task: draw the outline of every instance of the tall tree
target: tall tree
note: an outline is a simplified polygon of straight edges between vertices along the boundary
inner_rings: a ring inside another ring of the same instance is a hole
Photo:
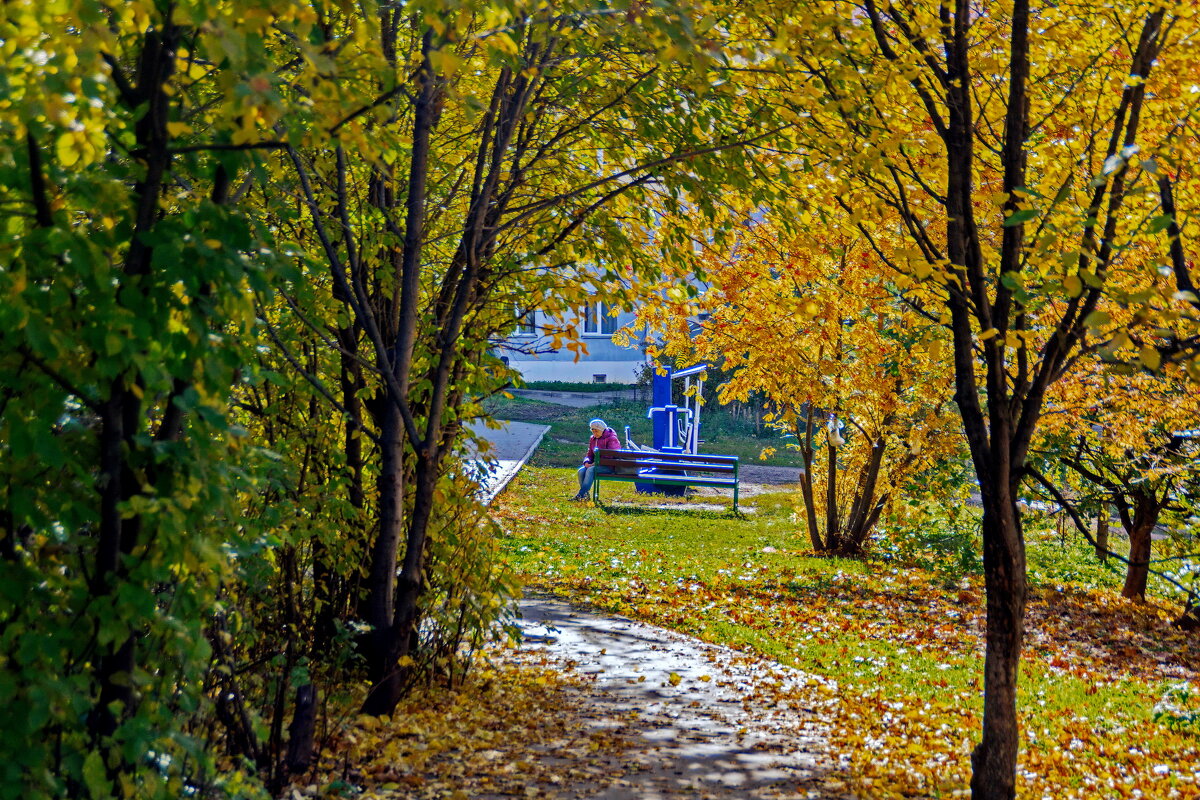
[[[1096,340],[1089,338],[1098,301],[1112,290],[1110,275],[1146,266],[1126,259],[1130,241],[1151,235],[1142,222],[1157,213],[1158,199],[1148,194],[1156,164],[1149,156],[1174,137],[1173,126],[1190,129],[1194,110],[1178,102],[1170,63],[1180,64],[1167,45],[1191,38],[1191,18],[1177,17],[1173,6],[1134,3],[1106,9],[1019,0],[982,7],[969,2],[886,4],[866,2],[824,4],[816,26],[810,6],[779,26],[779,36],[794,42],[798,68],[780,76],[795,115],[804,119],[804,147],[793,159],[812,171],[813,180],[796,188],[810,203],[809,219],[821,225],[849,223],[874,243],[880,257],[907,280],[938,288],[940,300],[927,307],[951,332],[955,395],[982,494],[987,619],[982,740],[973,753],[972,795],[979,798],[1013,798],[1019,737],[1016,690],[1025,614],[1025,546],[1017,497],[1047,391]],[[907,243],[891,247],[878,221],[897,219]],[[840,219],[817,204],[821,195],[844,212]],[[1158,365],[1153,344],[1142,353],[1149,366]]]
[[[329,271],[334,297],[346,307],[337,340],[348,367],[360,368],[374,397],[370,405],[380,461],[362,613],[372,631],[366,647],[374,686],[363,708],[388,714],[401,696],[418,628],[431,520],[438,503],[438,486],[459,433],[464,398],[500,385],[510,377],[488,350],[494,337],[512,331],[516,312],[536,296],[549,313],[580,305],[593,293],[624,295],[656,262],[633,248],[660,213],[689,201],[701,211],[712,207],[707,180],[726,182],[751,174],[755,166],[738,150],[773,130],[759,103],[727,78],[734,48],[721,48],[739,22],[730,10],[615,3],[610,6],[480,2],[451,10],[435,3],[365,19],[324,9],[321,42],[299,44],[290,83],[319,100],[317,115],[285,152],[315,249]],[[676,241],[666,240],[662,253],[677,259]]]
[[[844,556],[860,555],[877,522],[904,488],[913,485],[961,446],[962,435],[953,427],[948,399],[950,379],[936,358],[945,345],[944,332],[901,302],[898,291],[859,234],[788,234],[767,223],[739,226],[742,230],[730,251],[705,246],[696,265],[704,280],[702,293],[694,300],[664,284],[656,302],[645,305],[638,318],[663,339],[654,352],[680,363],[707,362],[720,367],[730,378],[718,388],[721,401],[746,400],[753,394],[769,402],[774,424],[792,433],[805,465],[799,484],[809,538],[814,551]]]
[[[197,707],[209,655],[201,629],[227,561],[220,547],[241,537],[213,521],[231,513],[244,480],[242,440],[226,414],[251,338],[255,313],[246,288],[264,285],[263,270],[275,262],[266,233],[231,205],[239,170],[249,165],[246,149],[232,144],[236,119],[258,108],[255,75],[268,68],[269,53],[252,46],[274,28],[291,29],[297,21],[288,4],[222,3],[218,14],[205,4],[89,1],[77,3],[13,3],[0,16],[0,36],[6,52],[0,130],[7,145],[0,155],[0,262],[0,486],[0,657],[11,680],[0,681],[5,796],[104,796],[137,792],[145,796],[178,796],[188,755],[179,715]]]

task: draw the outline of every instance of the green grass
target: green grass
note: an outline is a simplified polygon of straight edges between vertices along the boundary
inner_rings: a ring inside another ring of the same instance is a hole
[[[701,508],[711,502],[728,506],[727,495],[670,500],[639,495],[627,484],[604,486],[603,507],[563,502],[574,490],[574,471],[536,466],[525,469],[498,505],[508,558],[531,586],[768,656],[838,682],[843,717],[836,723],[854,763],[867,776],[940,754],[957,765],[943,779],[960,787],[966,765],[960,743],[977,735],[981,702],[983,595],[977,553],[966,559],[953,548],[979,546],[972,536],[940,537],[936,530],[893,531],[894,538],[909,537],[903,548],[879,546],[880,556],[859,560],[812,557],[795,514],[795,496],[780,492],[743,497],[744,515]],[[1181,672],[1195,679],[1200,645],[1169,632],[1154,607],[1136,607],[1114,596],[1123,576],[1118,567],[1100,565],[1088,545],[1075,537],[1061,538],[1033,523],[1027,529],[1031,599],[1019,699],[1025,733],[1023,763],[1031,765],[1030,796],[1096,796],[1076,768],[1055,772],[1068,744],[1071,756],[1102,761],[1115,779],[1146,783],[1145,796],[1164,796],[1150,760],[1124,757],[1131,747],[1171,764],[1200,764],[1200,740],[1152,721],[1154,703]],[[937,766],[892,780],[929,796],[944,791]],[[929,720],[914,717],[893,730],[882,722],[894,703],[909,709],[924,703]],[[860,747],[855,731],[861,728],[895,742],[894,758],[876,759],[878,742]],[[921,550],[923,541],[936,543],[941,549]]]
[[[484,406],[495,418],[549,424],[551,428],[531,463],[537,466],[578,467],[584,456],[590,434],[588,423],[591,418],[602,417],[624,443],[624,426],[630,426],[632,438],[640,445],[649,446],[653,440],[651,421],[647,417],[647,404],[633,401],[617,401],[584,408],[572,408],[520,397],[489,399]],[[738,456],[742,463],[781,466],[800,466],[800,454],[785,447],[788,441],[772,430],[762,428],[756,433],[753,423],[735,419],[723,408],[706,408],[702,410],[700,451],[709,454]],[[765,461],[759,457],[765,447],[774,447],[778,451]]]

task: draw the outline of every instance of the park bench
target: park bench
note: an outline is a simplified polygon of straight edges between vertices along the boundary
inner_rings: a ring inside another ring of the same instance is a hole
[[[607,474],[596,471],[593,486],[593,500],[599,505],[599,488],[602,481],[630,482],[660,486],[712,486],[733,489],[733,510],[738,511],[738,457],[682,453],[664,453],[651,451],[599,449],[597,453],[597,466],[611,467],[614,472]]]

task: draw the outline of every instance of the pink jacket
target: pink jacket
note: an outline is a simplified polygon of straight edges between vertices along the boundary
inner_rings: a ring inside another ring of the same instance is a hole
[[[621,446],[615,430],[610,427],[605,429],[603,433],[598,437],[590,437],[588,451],[583,463],[588,466],[593,463],[595,450],[600,449],[620,449]]]

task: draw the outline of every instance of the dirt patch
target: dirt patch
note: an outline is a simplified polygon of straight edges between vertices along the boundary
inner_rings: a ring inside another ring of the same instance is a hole
[[[794,484],[798,483],[801,471],[800,467],[771,466],[756,464],[741,464],[739,470],[739,478],[748,484],[765,484],[775,487],[782,485]]]
[[[503,415],[505,419],[517,421],[549,423],[564,419],[576,418],[579,413],[577,409],[562,405],[537,401],[507,404],[503,409]]]

